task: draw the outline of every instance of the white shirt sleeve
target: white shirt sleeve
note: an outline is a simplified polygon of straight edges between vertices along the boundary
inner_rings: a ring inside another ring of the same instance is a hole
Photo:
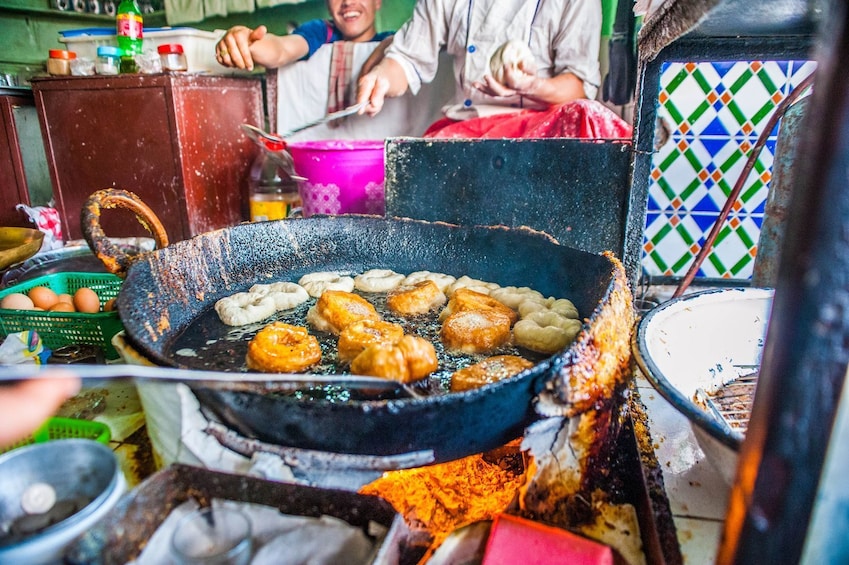
[[[444,0],[417,0],[412,17],[395,34],[393,42],[387,50],[386,56],[398,62],[404,70],[410,90],[413,94],[417,93],[423,83],[430,83],[436,75],[440,51],[445,45],[447,33],[447,24]]]

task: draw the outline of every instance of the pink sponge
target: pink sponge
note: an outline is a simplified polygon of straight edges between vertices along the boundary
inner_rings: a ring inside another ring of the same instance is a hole
[[[610,547],[577,535],[563,529],[550,526],[507,514],[500,514],[494,518],[482,565],[559,565],[614,565],[614,553]]]

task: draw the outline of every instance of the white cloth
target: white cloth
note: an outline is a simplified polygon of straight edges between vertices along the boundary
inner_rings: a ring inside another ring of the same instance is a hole
[[[332,139],[380,139],[403,136],[421,136],[430,124],[441,117],[441,107],[449,100],[452,90],[449,57],[443,57],[442,69],[430,85],[418,96],[408,93],[401,97],[388,99],[383,110],[375,117],[355,115],[345,118],[335,126],[323,125],[311,128],[289,137],[293,141]],[[333,44],[324,44],[307,60],[294,63],[279,69],[277,73],[277,132],[284,132],[324,116],[327,109],[329,93],[329,79]],[[355,43],[351,69],[359,69],[378,44],[377,42]],[[347,100],[355,100],[357,71],[349,82]]]
[[[601,1],[590,0],[418,0],[412,18],[396,32],[393,43],[385,54],[400,63],[404,70],[411,92],[417,93],[422,84],[432,81],[437,71],[438,54],[445,49],[454,59],[455,94],[450,104],[464,106],[464,102],[508,106],[537,107],[519,97],[505,98],[490,97],[472,88],[471,84],[489,73],[489,60],[496,49],[508,40],[526,40],[538,66],[538,76],[549,78],[569,71],[583,80],[586,97],[594,99],[601,81],[599,58],[602,18]]]

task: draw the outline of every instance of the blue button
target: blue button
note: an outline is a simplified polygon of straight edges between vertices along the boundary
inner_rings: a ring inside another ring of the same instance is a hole
[[[472,105],[472,101],[470,99],[466,99],[463,104],[464,104],[465,107],[468,107]]]
[[[468,47],[468,51],[469,53],[473,53],[476,51],[476,47],[473,45],[472,45]]]

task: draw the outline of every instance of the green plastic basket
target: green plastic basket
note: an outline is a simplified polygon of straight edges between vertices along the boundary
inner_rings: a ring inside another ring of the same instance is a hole
[[[37,332],[46,348],[53,349],[74,344],[86,344],[101,347],[107,360],[117,359],[119,355],[112,345],[111,338],[124,329],[116,311],[93,313],[77,313],[53,312],[7,309],[0,309],[0,333],[4,337],[12,333],[33,330]],[[26,293],[31,289],[38,286],[46,286],[58,294],[65,293],[73,295],[79,288],[88,287],[95,291],[101,302],[101,307],[108,300],[117,296],[123,280],[113,274],[101,273],[63,272],[43,276],[25,281],[0,291],[0,299],[11,293]]]
[[[94,421],[56,417],[48,419],[41,427],[28,437],[4,449],[0,450],[0,454],[5,453],[14,449],[37,443],[44,443],[52,440],[77,438],[94,440],[103,444],[108,444],[111,438],[111,429],[105,424]]]

